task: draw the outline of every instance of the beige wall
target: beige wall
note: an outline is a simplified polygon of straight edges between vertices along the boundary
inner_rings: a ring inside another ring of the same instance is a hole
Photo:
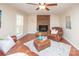
[[[28,33],[36,33],[37,31],[37,15],[33,14],[30,14],[28,17]]]
[[[58,26],[59,28],[60,24],[60,20],[58,15],[52,14],[50,16],[50,30],[53,26],[54,27]]]
[[[64,38],[66,38],[66,40],[67,40],[74,46],[78,49],[79,49],[79,26],[78,28],[79,22],[79,5],[78,5],[76,6],[75,6],[69,9],[69,10],[62,14],[60,19],[61,21],[61,26],[63,27],[64,31]],[[67,29],[66,26],[66,18],[64,17],[69,16],[70,16],[71,22],[71,30]]]
[[[0,35],[5,37],[9,35],[14,35],[16,32],[16,14],[20,14],[24,16],[24,33],[27,33],[27,14],[26,14],[23,12],[17,9],[11,7],[5,4],[0,4],[0,10],[2,10],[1,21]]]

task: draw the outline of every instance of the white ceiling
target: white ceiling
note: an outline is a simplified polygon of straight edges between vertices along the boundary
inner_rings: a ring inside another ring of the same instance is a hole
[[[73,6],[75,5],[79,5],[79,3],[56,3],[59,5],[55,6],[51,6],[47,8],[51,9],[49,11],[45,10],[34,10],[39,6],[34,5],[30,5],[25,3],[10,3],[9,5],[17,8],[27,13],[32,14],[54,14],[52,13],[57,14],[58,14],[63,12],[67,10]]]

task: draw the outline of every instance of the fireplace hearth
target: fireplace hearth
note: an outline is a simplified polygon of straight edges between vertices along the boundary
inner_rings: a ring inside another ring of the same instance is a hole
[[[47,32],[48,30],[48,25],[39,25],[39,27],[38,31],[41,32]]]

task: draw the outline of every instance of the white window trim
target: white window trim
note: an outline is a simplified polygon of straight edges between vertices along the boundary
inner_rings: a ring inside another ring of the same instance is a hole
[[[16,17],[16,34],[17,36],[21,36],[23,33],[23,20],[23,18],[24,20],[23,15],[17,14]],[[17,33],[17,27],[21,26],[20,25],[22,26],[22,33]],[[17,25],[17,19],[19,19],[19,18],[22,19],[22,21],[21,19],[22,23],[20,21],[18,22],[22,24],[19,24]],[[21,17],[22,18],[20,18],[20,17]]]

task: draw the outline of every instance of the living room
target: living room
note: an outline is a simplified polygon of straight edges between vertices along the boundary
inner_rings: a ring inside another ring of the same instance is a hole
[[[77,2],[76,4],[72,3],[65,3],[67,4],[60,3],[56,5],[58,6],[51,7],[50,10],[51,10],[51,8],[54,9],[52,8],[59,8],[57,10],[55,9],[51,12],[49,11],[40,10],[36,11],[38,10],[34,10],[36,7],[34,7],[30,5],[21,3],[17,4],[18,3],[13,4],[15,3],[11,4],[13,3],[8,4],[6,3],[7,4],[3,3],[5,4],[0,4],[1,18],[1,25],[0,32],[0,36],[5,39],[8,35],[9,36],[16,35],[18,40],[20,38],[27,34],[34,34],[38,32],[37,27],[37,15],[49,15],[50,17],[50,26],[49,28],[51,31],[52,27],[61,27],[63,30],[63,38],[76,48],[78,51],[79,49],[79,43],[78,45],[79,41],[78,42],[79,36],[78,38],[79,33],[78,30],[79,28],[77,27],[79,23],[78,24],[79,19],[78,21],[79,17],[78,15],[79,13],[79,5]],[[17,21],[15,20],[19,18],[17,17],[20,17],[21,15],[23,20],[22,23],[23,21],[22,33],[18,34],[17,29],[16,31],[17,26],[16,26],[17,24],[16,23]],[[69,22],[65,19],[70,19],[70,23],[68,24],[70,24],[68,27],[67,22]],[[33,11],[32,10],[33,8]]]

